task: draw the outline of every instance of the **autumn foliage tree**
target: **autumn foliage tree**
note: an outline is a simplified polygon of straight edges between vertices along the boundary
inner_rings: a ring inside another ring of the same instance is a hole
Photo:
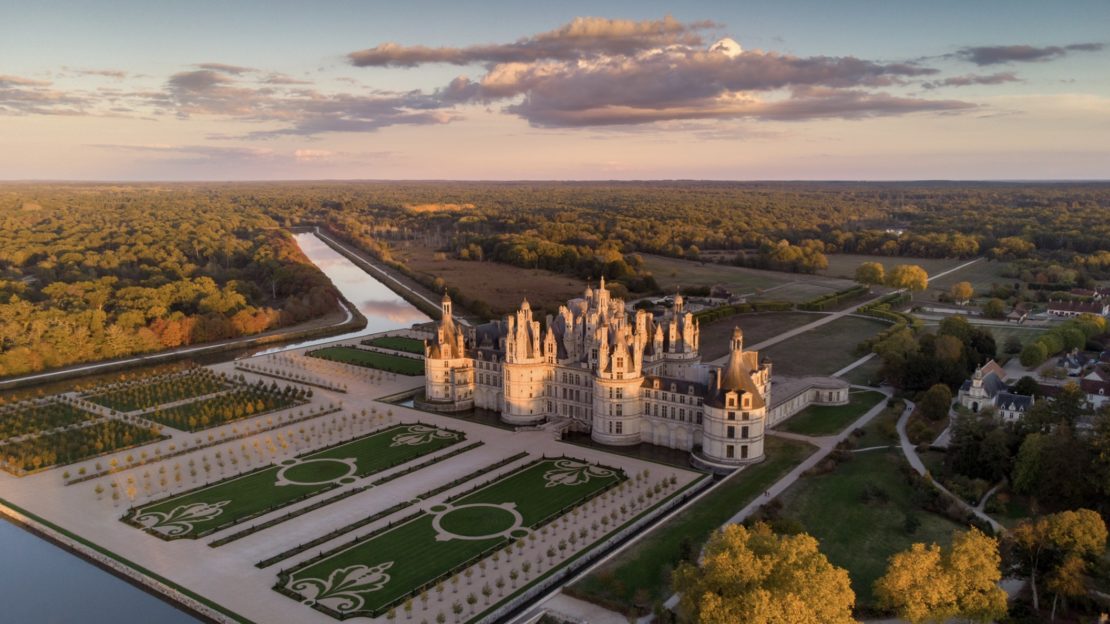
[[[970,300],[974,293],[974,290],[970,282],[962,281],[953,285],[949,290],[949,294],[953,301],[961,305],[966,303]]]
[[[863,284],[874,285],[880,285],[884,283],[885,279],[885,271],[883,265],[877,262],[864,262],[856,269],[855,276],[855,280]]]
[[[1105,550],[1107,542],[1107,527],[1100,515],[1088,508],[1048,515],[1025,521],[1013,529],[1011,537],[1015,551],[1030,579],[1034,609],[1040,610],[1040,591],[1046,580],[1048,590],[1053,593],[1053,618],[1060,598],[1066,598],[1082,593],[1083,579],[1090,569],[1091,562]]]
[[[1007,610],[1006,593],[997,585],[1001,577],[998,541],[974,528],[965,533],[955,533],[951,547],[946,550],[935,544],[914,543],[909,550],[897,553],[890,558],[886,573],[874,585],[875,593],[881,607],[890,610],[914,624],[930,621],[940,622],[955,616],[977,622],[988,622],[1004,616]]]
[[[831,564],[819,550],[818,542],[808,534],[777,535],[764,523],[749,529],[741,525],[728,525],[712,535],[705,547],[700,566],[685,562],[673,574],[673,586],[681,595],[679,610],[682,621],[699,624],[793,624],[800,622],[819,624],[853,624],[852,611],[855,599],[846,571]]]
[[[928,286],[929,277],[926,271],[918,265],[900,264],[895,266],[887,277],[887,285],[896,288],[903,288],[912,291],[924,291]]]

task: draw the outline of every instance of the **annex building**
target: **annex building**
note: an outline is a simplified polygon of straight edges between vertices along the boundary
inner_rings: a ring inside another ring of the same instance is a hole
[[[419,407],[440,412],[461,412],[477,408],[499,412],[503,422],[524,427],[552,422],[566,430],[589,432],[593,440],[608,445],[652,444],[690,451],[694,464],[723,471],[764,459],[764,429],[814,403],[842,404],[848,401],[848,383],[828,378],[806,378],[786,385],[783,400],[772,406],[772,363],[745,347],[741,330],[735,327],[724,364],[704,364],[699,351],[700,337],[698,321],[685,308],[681,294],[675,297],[673,307],[659,318],[644,310],[628,311],[623,300],[611,297],[602,280],[597,289],[587,287],[582,297],[570,300],[541,324],[525,299],[519,310],[503,319],[473,327],[461,325],[453,316],[450,297],[442,298],[442,316],[425,348],[426,388]]]

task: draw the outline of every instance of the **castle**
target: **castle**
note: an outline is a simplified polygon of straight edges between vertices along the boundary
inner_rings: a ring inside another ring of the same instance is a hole
[[[593,440],[607,445],[631,445],[643,442],[689,451],[695,464],[723,471],[764,458],[764,435],[771,390],[771,362],[759,360],[757,351],[744,351],[742,331],[735,327],[726,364],[719,366],[701,363],[699,325],[678,295],[671,310],[658,319],[644,310],[628,313],[622,300],[611,297],[602,280],[597,290],[587,287],[583,297],[571,299],[541,326],[526,300],[518,311],[501,320],[466,328],[453,317],[451,299],[445,295],[442,301],[442,317],[425,348],[426,385],[421,407],[444,413],[478,408],[499,412],[504,423],[525,426],[555,420],[570,429],[589,432]]]

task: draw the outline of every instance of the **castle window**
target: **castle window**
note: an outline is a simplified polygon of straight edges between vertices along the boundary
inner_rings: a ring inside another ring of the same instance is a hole
[[[735,427],[731,426],[728,426],[726,432],[726,437],[731,438],[729,439],[735,438]]]
[[[744,425],[741,429],[741,438],[747,439],[749,436],[749,427]]]
[[[702,422],[703,414],[699,410],[696,415],[696,423],[700,425]]]
[[[623,368],[624,366],[624,359],[623,357],[620,357],[616,358],[616,367],[619,368]]]
[[[608,424],[608,431],[610,434],[613,433],[613,422],[610,421]]]
[[[672,420],[675,419],[675,415],[676,408],[672,406],[671,408],[670,406],[670,417]]]
[[[748,456],[748,449],[747,445],[743,445],[742,447],[741,445],[741,459],[746,459]]]
[[[731,459],[735,457],[735,449],[733,445],[726,445],[726,457]]]
[[[728,397],[727,405],[730,407],[735,407],[736,403],[735,397],[733,396],[729,396],[731,397]]]
[[[728,412],[727,413],[727,419],[731,421],[734,420],[736,415],[734,411],[730,411]]]
[[[744,400],[743,401],[743,406],[747,408],[748,407],[750,407],[750,397],[745,396]]]
[[[750,412],[746,411],[742,412],[742,419],[746,421],[751,419],[750,418]]]
[[[615,378],[618,380],[622,380],[623,378],[623,372],[616,372],[615,374]]]
[[[623,388],[619,387],[615,389],[616,393],[616,398],[618,399],[622,399],[623,397]]]
[[[618,416],[622,416],[623,414],[623,404],[618,403],[616,406],[616,415]]]
[[[623,423],[619,421],[617,422],[616,423],[616,434],[622,434],[623,432]]]
[[[685,423],[686,419],[686,413],[685,409],[680,409],[679,411],[680,421]]]

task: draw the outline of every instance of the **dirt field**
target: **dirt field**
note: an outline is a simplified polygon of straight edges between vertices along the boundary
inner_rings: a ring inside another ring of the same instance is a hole
[[[523,297],[527,297],[533,308],[553,313],[568,299],[581,296],[586,286],[584,282],[571,277],[543,270],[525,269],[499,263],[466,261],[449,258],[441,260],[435,260],[435,250],[429,247],[414,247],[398,250],[397,254],[412,270],[444,279],[448,285],[458,288],[469,296],[486,301],[497,315],[505,314],[518,309]]]
[[[735,294],[746,294],[755,299],[771,299],[798,302],[806,301],[827,293],[851,287],[855,283],[849,280],[837,279],[822,276],[769,271],[675,259],[644,254],[645,263],[664,291],[672,291],[677,287],[722,285]]]
[[[778,312],[776,313],[746,314],[736,315],[700,325],[700,344],[703,361],[711,361],[728,354],[729,344],[734,326],[739,326],[744,333],[745,344],[756,344],[784,332],[821,318],[814,314],[795,312]]]
[[[857,344],[889,326],[881,321],[854,317],[845,317],[821,326],[763,350],[760,355],[770,357],[773,363],[775,373],[791,376],[820,375],[829,375],[858,359],[853,353]]]

